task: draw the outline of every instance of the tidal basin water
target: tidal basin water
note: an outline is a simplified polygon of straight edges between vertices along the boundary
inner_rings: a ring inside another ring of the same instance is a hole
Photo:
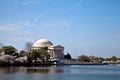
[[[51,66],[46,66],[30,67],[0,67],[0,80],[120,80],[120,65],[63,65],[59,66],[53,65]]]

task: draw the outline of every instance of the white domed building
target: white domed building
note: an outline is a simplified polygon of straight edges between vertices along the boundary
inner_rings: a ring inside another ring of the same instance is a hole
[[[60,45],[55,45],[50,41],[46,39],[41,39],[37,40],[32,46],[31,49],[36,51],[40,51],[41,48],[43,48],[47,47],[48,49],[48,54],[50,54],[50,58],[53,59],[60,59],[64,57],[64,47]]]

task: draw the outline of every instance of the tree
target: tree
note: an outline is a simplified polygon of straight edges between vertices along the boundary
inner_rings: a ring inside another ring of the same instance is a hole
[[[32,51],[32,52],[28,54],[28,61],[31,62],[34,60],[36,63],[37,58],[40,58],[40,54],[36,51]]]
[[[32,59],[38,60],[36,59],[40,57],[40,56],[38,52],[34,51],[32,53],[32,57],[31,55]]]
[[[64,54],[64,58],[66,59],[70,59],[71,61],[71,56],[68,52],[65,56]]]
[[[6,53],[4,54],[14,55],[16,53],[17,49],[15,47],[11,46],[4,46],[0,49],[4,52]]]
[[[85,55],[80,55],[82,56],[78,56],[78,60],[82,62],[90,62],[90,58],[89,57]]]
[[[102,57],[98,57],[97,59],[102,61],[106,60]]]
[[[22,50],[19,52],[19,56],[22,57],[27,55],[26,52],[27,51]]]
[[[109,59],[111,59],[111,61],[117,61],[117,57],[115,56],[113,56]]]
[[[106,61],[111,61],[111,58],[105,58]]]
[[[50,60],[50,55],[48,53],[48,48],[46,47],[44,48],[40,48],[40,49],[36,51],[37,50],[34,50],[30,53],[28,54],[28,58],[30,62],[33,60],[36,62],[38,60],[44,61],[48,61],[49,58]]]
[[[97,57],[93,56],[89,56],[89,58],[92,62],[92,60],[97,60]]]
[[[40,54],[41,54],[43,58],[47,60],[50,59],[50,54],[48,52],[48,47],[44,47],[46,48],[41,48],[40,50]]]
[[[32,42],[26,42],[25,45],[25,51],[30,52],[31,50],[31,48],[33,44]]]

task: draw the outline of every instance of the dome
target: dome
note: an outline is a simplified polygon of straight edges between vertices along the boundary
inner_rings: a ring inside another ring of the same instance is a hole
[[[40,39],[38,40],[34,43],[32,47],[47,47],[53,45],[52,42],[48,41],[50,40],[44,39]]]

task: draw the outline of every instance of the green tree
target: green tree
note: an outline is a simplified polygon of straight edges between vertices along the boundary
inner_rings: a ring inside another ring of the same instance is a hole
[[[32,52],[28,54],[28,58],[29,62],[32,62],[33,59],[36,63],[37,58],[40,58],[40,54],[36,51],[32,51]]]
[[[89,57],[85,55],[80,55],[82,56],[78,56],[78,60],[82,62],[90,62],[90,58]]]
[[[97,57],[93,56],[89,56],[89,59],[92,60],[97,60]]]
[[[32,53],[32,57],[31,55],[32,59],[38,60],[36,59],[40,57],[40,56],[38,52],[34,51]]]
[[[98,57],[97,59],[102,61],[106,60],[102,57]]]
[[[48,61],[49,58],[50,60],[50,55],[48,53],[48,48],[46,47],[44,48],[42,48],[36,51],[37,50],[33,50],[30,54],[29,52],[28,56],[30,63],[33,59],[36,63],[37,58],[38,59],[39,59],[43,61],[46,60],[44,61]]]
[[[50,56],[48,52],[48,48],[46,46],[45,48],[41,48],[38,50],[33,50],[32,52],[28,53],[28,58],[30,62],[33,60],[36,62],[37,59],[38,61],[38,59],[42,61],[48,61],[50,58]]]
[[[111,61],[111,58],[105,58],[106,61]]]
[[[115,56],[113,56],[109,59],[111,59],[111,61],[117,61],[117,57]]]
[[[19,53],[19,56],[22,57],[27,55],[27,52],[23,50],[22,49]]]
[[[4,46],[1,48],[2,52],[5,52],[5,54],[14,55],[16,54],[17,49],[15,47],[11,46]]]
[[[64,58],[66,59],[70,59],[71,61],[71,56],[68,52],[65,56],[64,54]]]
[[[41,48],[40,51],[41,56],[45,59],[47,60],[50,59],[50,54],[48,52],[48,47],[44,47],[46,48]]]

